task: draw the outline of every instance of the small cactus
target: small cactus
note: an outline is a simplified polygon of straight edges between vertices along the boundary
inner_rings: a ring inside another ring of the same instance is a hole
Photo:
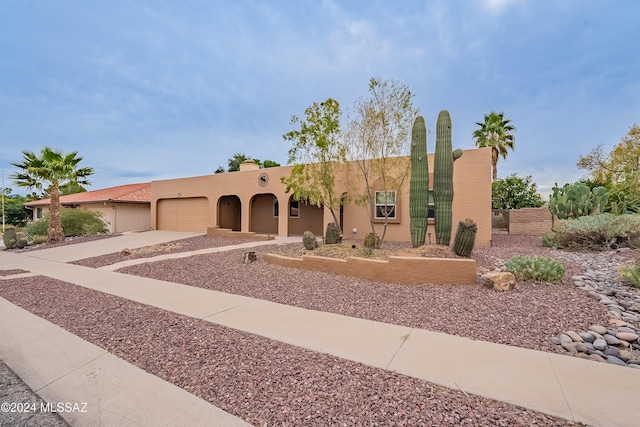
[[[471,219],[468,218],[459,222],[457,231],[455,236],[453,249],[456,254],[460,256],[469,257],[474,247],[476,232],[477,234],[477,224]]]
[[[335,244],[340,243],[342,237],[340,229],[336,223],[332,222],[327,225],[325,236],[325,244]]]
[[[310,231],[305,231],[303,234],[303,244],[306,250],[312,250],[318,247],[317,241],[315,235]]]
[[[18,232],[17,234],[16,232],[16,240],[15,244],[17,248],[21,249],[27,246],[28,242],[26,234],[22,232]]]
[[[370,233],[366,234],[363,240],[363,244],[365,248],[377,248],[380,244],[380,237],[376,234]]]

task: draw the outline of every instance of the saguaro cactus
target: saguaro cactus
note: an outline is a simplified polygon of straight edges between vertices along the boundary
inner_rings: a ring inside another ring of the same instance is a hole
[[[434,186],[435,220],[436,240],[439,245],[449,245],[451,240],[452,218],[452,205],[454,193],[453,188],[453,161],[462,156],[463,151],[459,149],[452,152],[451,125],[450,113],[446,110],[441,110],[438,116],[436,127],[436,140],[434,170]]]
[[[428,205],[428,196],[429,178],[427,148],[427,132],[425,122],[423,116],[418,116],[414,122],[412,130],[411,161],[410,192],[410,227],[412,246],[416,247],[424,245],[427,227]]]

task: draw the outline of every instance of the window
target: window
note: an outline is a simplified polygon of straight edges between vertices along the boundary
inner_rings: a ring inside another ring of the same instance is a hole
[[[278,216],[279,218],[279,205],[277,197],[274,196],[273,199],[273,216],[277,218]]]
[[[298,218],[299,216],[299,201],[297,200],[293,200],[293,198],[290,202],[289,209],[289,217],[292,218]]]
[[[396,219],[396,191],[375,191],[375,219]]]
[[[36,207],[36,217],[37,219],[41,219],[42,217],[42,208],[38,207],[37,209]]]

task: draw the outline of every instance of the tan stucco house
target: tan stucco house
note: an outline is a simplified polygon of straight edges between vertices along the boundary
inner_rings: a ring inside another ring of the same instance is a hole
[[[278,236],[298,236],[308,229],[318,236],[323,236],[326,225],[334,220],[328,210],[293,199],[280,179],[290,175],[292,166],[261,169],[251,161],[241,164],[240,171],[202,176],[155,181],[151,182],[151,212],[150,225],[152,229],[193,231],[217,235],[233,234],[242,235],[256,234]],[[453,235],[460,220],[471,217],[477,224],[476,246],[488,246],[491,242],[491,148],[486,148],[464,150],[464,155],[454,163]],[[410,241],[409,194],[409,179],[407,178],[398,194],[391,195],[391,200],[395,201],[392,218],[387,228],[385,239],[392,241]],[[346,239],[362,239],[370,229],[367,211],[362,207],[347,202],[340,211],[339,218]],[[350,188],[364,186],[354,168],[344,166],[336,177],[338,191],[348,194]],[[433,185],[433,152],[429,156],[430,184]],[[428,232],[435,244],[434,220],[430,219]],[[377,225],[382,226],[382,218]]]
[[[60,201],[62,206],[72,208],[83,208],[101,213],[110,233],[116,233],[132,231],[143,231],[151,229],[151,182],[125,185],[61,196]],[[33,211],[32,220],[37,221],[49,210],[50,198],[24,203],[25,207]]]

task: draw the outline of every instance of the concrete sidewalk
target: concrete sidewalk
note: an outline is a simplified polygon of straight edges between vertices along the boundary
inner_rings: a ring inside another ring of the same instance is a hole
[[[634,391],[640,389],[640,370],[604,364],[543,352],[479,341],[427,331],[283,305],[271,302],[104,270],[98,270],[29,256],[28,252],[20,254],[0,253],[0,268],[19,268],[207,321],[256,334],[298,346],[397,372],[452,388],[533,409],[548,414],[597,426],[636,426],[640,417],[640,404]],[[20,325],[15,325],[16,331],[3,333],[20,334]]]

